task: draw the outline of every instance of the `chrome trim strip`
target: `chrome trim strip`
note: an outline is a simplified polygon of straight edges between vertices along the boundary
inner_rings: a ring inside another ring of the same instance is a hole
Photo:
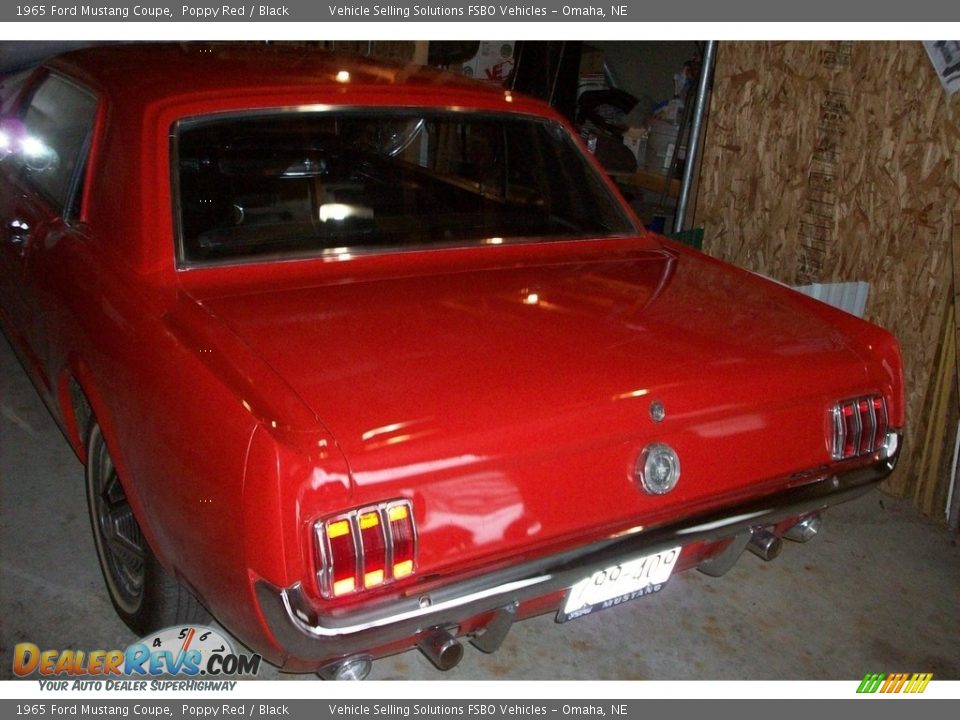
[[[841,403],[837,403],[832,410],[834,430],[833,438],[832,457],[833,461],[840,461],[843,457],[843,449],[846,437],[846,430],[842,415]]]
[[[866,449],[863,448],[863,442],[861,439],[861,455],[863,451],[870,453],[876,450],[874,443],[876,437],[877,425],[877,417],[874,408],[874,398],[870,396],[867,400],[868,430]]]
[[[860,497],[888,475],[896,465],[897,453],[888,458],[878,457],[874,464],[835,475],[823,475],[808,483],[660,527],[636,529],[596,543],[452,583],[421,594],[391,598],[349,614],[321,615],[314,607],[299,583],[281,589],[261,579],[254,586],[265,618],[279,645],[291,656],[308,661],[325,661],[359,652],[372,652],[379,646],[410,638],[412,647],[417,634],[436,626],[453,626],[505,606],[560,591],[598,570],[630,558],[697,541],[715,541],[735,536],[754,527],[764,526]],[[899,448],[899,433],[889,433],[885,445]]]
[[[851,416],[854,428],[852,444],[853,452],[852,457],[857,457],[861,455],[860,448],[864,429],[860,412],[860,404],[862,400],[858,399],[849,402],[853,405],[853,412]]]
[[[480,590],[461,596],[448,599],[441,602],[419,607],[346,626],[334,626],[312,625],[302,619],[305,614],[302,608],[306,601],[301,586],[297,584],[283,592],[283,601],[289,616],[304,633],[319,638],[340,638],[345,635],[360,633],[411,619],[437,615],[449,609],[455,608],[481,601],[496,595],[513,593],[547,582],[553,578],[548,574]],[[437,623],[431,621],[431,627]]]
[[[898,432],[891,432],[886,435],[885,439],[878,450],[882,458],[891,458],[893,463],[895,464],[900,451],[902,434]]]

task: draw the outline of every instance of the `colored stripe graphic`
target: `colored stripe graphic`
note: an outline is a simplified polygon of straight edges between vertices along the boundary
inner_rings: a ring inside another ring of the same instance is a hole
[[[890,687],[886,692],[893,693],[899,693],[903,685],[906,681],[908,677],[906,673],[898,673],[893,675],[893,679]]]
[[[923,693],[932,678],[932,673],[915,673],[911,679],[910,683],[905,691],[909,693]]]
[[[886,675],[879,673],[867,673],[864,677],[860,685],[857,690],[857,693],[876,693],[885,676]]]
[[[878,673],[867,673],[858,687],[856,692],[865,694],[878,693],[909,693],[914,694],[923,693],[932,678],[932,673],[894,673],[890,674]]]

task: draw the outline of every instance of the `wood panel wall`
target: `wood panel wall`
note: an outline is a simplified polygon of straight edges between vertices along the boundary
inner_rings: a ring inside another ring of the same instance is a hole
[[[790,284],[866,280],[872,284],[865,316],[897,334],[904,353],[908,402],[908,424],[902,462],[883,488],[894,495],[911,497],[925,512],[942,518],[957,419],[956,340],[954,319],[953,242],[960,230],[960,95],[946,96],[920,42],[726,42],[719,45],[714,90],[706,138],[695,223],[704,226],[706,252]]]

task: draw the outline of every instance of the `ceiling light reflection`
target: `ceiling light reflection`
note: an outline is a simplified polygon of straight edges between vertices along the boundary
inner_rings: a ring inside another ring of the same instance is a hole
[[[321,222],[336,221],[342,221],[353,218],[360,219],[371,219],[375,216],[372,208],[366,206],[338,203],[325,203],[320,206],[318,210],[318,215]]]
[[[46,145],[39,140],[33,137],[27,137],[22,140],[21,147],[25,154],[33,156],[38,156],[44,154],[46,151]]]
[[[650,391],[647,389],[638,389],[631,391],[627,392],[616,395],[613,399],[617,400],[621,400],[641,397],[647,395]]]

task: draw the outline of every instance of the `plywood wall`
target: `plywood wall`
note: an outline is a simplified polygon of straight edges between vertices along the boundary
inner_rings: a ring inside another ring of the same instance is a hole
[[[946,96],[920,42],[799,42],[781,43],[730,42],[720,43],[695,222],[705,227],[705,251],[790,284],[866,280],[872,284],[866,317],[896,333],[904,351],[908,395],[908,425],[902,464],[884,486],[892,494],[912,497],[928,514],[941,514],[948,479],[943,456],[952,454],[956,414],[956,392],[944,403],[942,393],[955,385],[955,350],[944,346],[944,329],[952,322],[953,290],[952,243],[960,229],[960,95]],[[949,449],[939,454],[932,451],[938,443]]]

